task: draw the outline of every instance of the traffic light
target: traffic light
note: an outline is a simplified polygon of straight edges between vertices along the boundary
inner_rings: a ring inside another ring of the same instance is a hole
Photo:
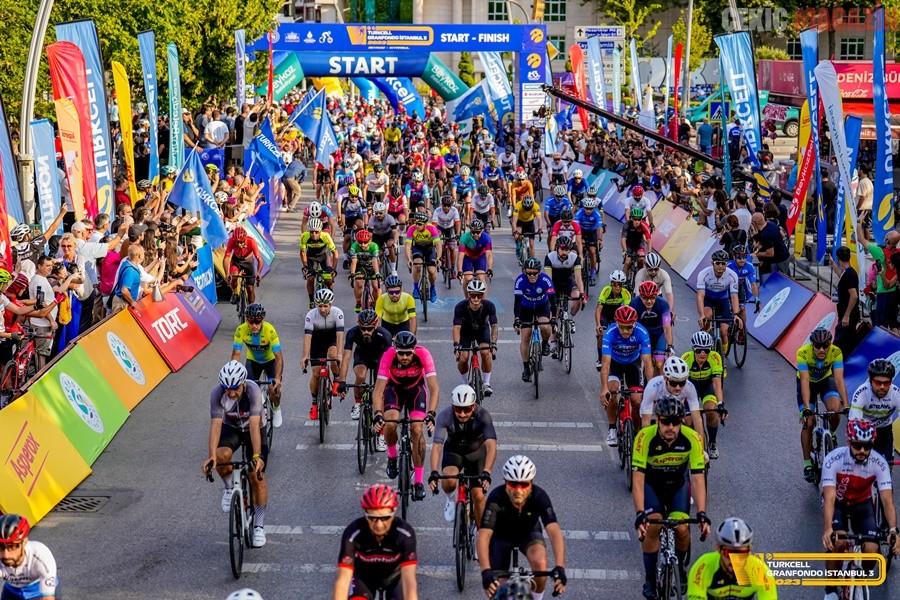
[[[536,21],[542,20],[544,16],[545,12],[545,0],[534,0],[533,4],[533,8],[532,19]]]

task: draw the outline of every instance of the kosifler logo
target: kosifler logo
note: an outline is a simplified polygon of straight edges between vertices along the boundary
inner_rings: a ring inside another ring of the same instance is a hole
[[[62,371],[59,376],[59,381],[66,399],[69,401],[76,413],[84,422],[89,427],[98,434],[104,434],[104,427],[101,416],[90,399],[78,383],[67,374]]]
[[[785,302],[789,296],[791,291],[790,287],[785,287],[776,294],[764,307],[760,313],[756,318],[754,322],[754,327],[759,328],[769,321]]]
[[[140,365],[133,354],[125,343],[114,332],[107,332],[107,340],[110,350],[120,366],[131,379],[137,384],[142,386],[146,384],[146,379]]]

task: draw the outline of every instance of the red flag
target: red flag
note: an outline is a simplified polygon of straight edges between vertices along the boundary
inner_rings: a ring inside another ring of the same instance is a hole
[[[682,44],[678,43],[675,50],[674,65],[673,106],[674,112],[670,134],[670,139],[677,141],[678,117],[678,103],[679,97],[678,88],[680,80],[680,76],[683,48]]]
[[[10,229],[8,221],[7,206],[2,169],[2,164],[0,164],[0,266],[4,266],[11,274],[13,272],[12,251],[12,244],[9,231]],[[0,156],[0,163],[2,163],[2,156]]]
[[[795,187],[793,193],[792,202],[789,210],[785,228],[789,236],[792,235],[799,217],[802,212],[803,205],[806,201],[808,188],[814,172],[815,164],[815,153],[814,140],[810,137],[802,158]]]
[[[70,99],[78,112],[81,137],[81,155],[83,171],[83,184],[85,207],[89,217],[93,218],[98,213],[98,198],[93,141],[85,62],[82,52],[74,43],[64,41],[47,45],[47,52],[54,99]]]
[[[573,71],[575,94],[576,97],[587,102],[585,72],[585,63],[582,49],[576,43],[569,47],[569,56]],[[578,106],[578,113],[582,123],[583,130],[587,131],[589,128],[588,112],[583,108]]]
[[[272,106],[273,102],[274,88],[274,70],[273,35],[271,31],[269,31],[268,36],[269,45],[268,68],[268,78],[267,99],[267,103]]]

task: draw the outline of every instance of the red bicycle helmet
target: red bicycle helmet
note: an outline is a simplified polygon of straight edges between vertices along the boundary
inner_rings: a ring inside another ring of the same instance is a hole
[[[7,514],[0,517],[0,543],[5,544],[12,544],[22,542],[28,535],[30,530],[30,526],[26,518],[16,514]]]
[[[360,229],[356,234],[356,241],[360,244],[366,244],[370,242],[372,238],[372,235],[370,231],[364,229]]]
[[[614,317],[616,323],[627,325],[632,325],[636,323],[638,318],[638,315],[636,310],[630,306],[620,306],[615,312]]]
[[[635,197],[642,197],[644,193],[644,189],[642,186],[636,185],[632,190],[632,196]]]
[[[873,443],[876,437],[876,429],[871,421],[859,419],[848,420],[847,427],[847,438],[848,442]]]
[[[650,298],[654,298],[659,294],[659,289],[658,285],[654,282],[649,280],[642,283],[639,287],[639,293],[641,297]]]
[[[241,227],[239,227],[234,230],[232,235],[234,240],[237,242],[241,242],[245,240],[247,236],[246,230]]]
[[[361,498],[361,507],[366,510],[395,509],[398,504],[398,500],[396,492],[391,486],[384,484],[375,484],[368,488]]]

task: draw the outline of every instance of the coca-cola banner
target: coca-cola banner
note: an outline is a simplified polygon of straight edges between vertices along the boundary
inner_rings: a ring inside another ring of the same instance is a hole
[[[803,66],[801,61],[759,60],[759,81],[760,89],[768,90],[772,93],[801,96],[805,96],[806,92],[802,72]],[[842,99],[873,99],[873,62],[846,62],[834,61],[834,66]],[[888,99],[900,99],[900,63],[887,63],[885,79]]]

